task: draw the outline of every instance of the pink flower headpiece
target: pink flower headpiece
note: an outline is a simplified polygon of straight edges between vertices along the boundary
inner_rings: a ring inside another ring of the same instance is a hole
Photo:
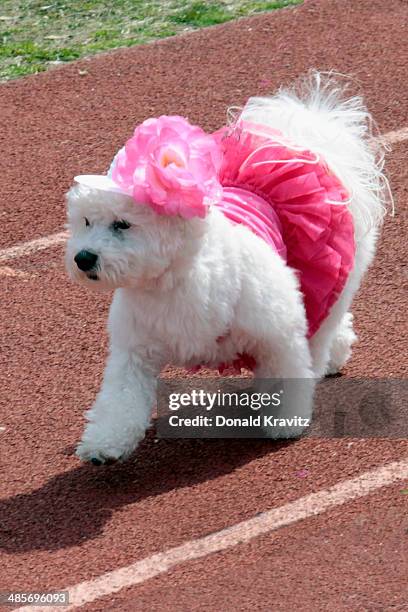
[[[185,218],[198,217],[205,217],[210,206],[218,203],[222,197],[222,187],[217,176],[221,163],[221,150],[214,137],[205,133],[200,127],[191,125],[185,118],[178,116],[161,116],[158,118],[148,119],[136,128],[133,135],[116,155],[111,165],[108,175],[83,175],[75,177],[76,182],[95,188],[129,195],[139,204],[147,204],[159,214],[178,215]]]

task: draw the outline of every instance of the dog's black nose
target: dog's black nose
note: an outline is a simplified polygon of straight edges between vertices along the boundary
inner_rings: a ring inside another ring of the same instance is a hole
[[[95,267],[98,257],[96,254],[86,250],[82,250],[75,255],[74,260],[80,270],[85,271],[90,271]]]

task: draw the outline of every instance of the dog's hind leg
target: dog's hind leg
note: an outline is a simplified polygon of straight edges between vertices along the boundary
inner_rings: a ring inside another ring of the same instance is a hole
[[[270,396],[277,391],[280,395],[280,404],[268,407],[262,414],[264,429],[268,438],[291,438],[298,437],[310,423],[313,410],[313,397],[316,380],[311,366],[312,362],[309,345],[305,332],[306,328],[304,311],[302,307],[295,308],[293,303],[293,309],[290,313],[290,295],[287,294],[288,311],[282,311],[282,318],[276,309],[269,317],[252,318],[248,317],[245,322],[246,326],[246,331],[256,343],[254,354],[257,364],[254,372],[254,390],[258,393],[266,393]],[[272,415],[277,422],[265,421],[265,417]],[[259,324],[262,319],[264,324]]]
[[[335,373],[340,369],[351,355],[351,345],[355,338],[352,328],[352,317],[347,310],[350,305],[352,297],[347,287],[342,296],[320,328],[310,340],[310,347],[313,363],[313,369],[315,377],[319,379],[328,373]]]
[[[352,346],[357,339],[357,337],[353,329],[353,313],[347,312],[343,317],[339,326],[338,327],[330,348],[329,361],[325,374],[337,374],[346,363],[350,357],[352,352]]]
[[[254,372],[256,391],[267,392],[274,387],[276,382],[282,382],[284,392],[282,396],[283,400],[279,406],[273,406],[273,415],[282,422],[285,418],[288,424],[277,427],[271,426],[267,431],[268,436],[275,438],[287,438],[300,436],[304,428],[299,419],[306,421],[311,419],[313,408],[313,394],[316,381],[313,372],[309,342],[306,336],[307,330],[306,314],[295,273],[276,255],[263,248],[258,250],[258,242],[251,245],[257,258],[257,267],[254,267],[250,258],[245,259],[244,264],[249,268],[242,286],[241,298],[236,308],[234,326],[242,340],[238,345],[248,351],[255,359],[257,365]],[[261,269],[261,274],[254,274],[254,269]]]
[[[281,402],[263,413],[264,429],[268,437],[275,438],[292,438],[300,436],[304,430],[310,423],[313,410],[313,395],[316,381],[310,367],[310,355],[307,338],[293,337],[287,342],[282,344],[282,339],[277,343],[272,341],[269,347],[270,351],[262,351],[254,375],[254,387],[257,392],[272,394],[278,391]]]
[[[362,278],[373,258],[376,236],[376,231],[374,230],[364,236],[358,243],[355,260],[355,264],[341,295],[328,316],[319,329],[310,340],[310,348],[313,361],[313,368],[315,376],[319,378],[328,373],[333,373],[343,366],[351,354],[351,346],[356,339],[352,326],[352,316],[349,312],[353,298],[361,283]]]

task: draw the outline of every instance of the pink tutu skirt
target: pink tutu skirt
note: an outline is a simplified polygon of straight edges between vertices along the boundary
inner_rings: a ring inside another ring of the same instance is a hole
[[[347,206],[348,194],[337,178],[318,155],[292,144],[278,131],[241,120],[234,128],[223,128],[214,134],[224,153],[219,179],[224,189],[223,200],[217,205],[231,222],[243,224],[270,245],[298,274],[309,326],[309,338],[317,331],[341,293],[353,266],[355,251],[353,219]]]

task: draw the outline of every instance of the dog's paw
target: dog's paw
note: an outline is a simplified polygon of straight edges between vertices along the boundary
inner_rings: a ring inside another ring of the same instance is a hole
[[[344,316],[337,330],[330,349],[330,358],[325,373],[326,376],[331,376],[339,373],[351,356],[353,344],[357,341],[357,337],[353,329],[353,317],[352,313],[347,312]]]
[[[91,463],[95,465],[99,465],[111,462],[119,461],[123,461],[128,458],[134,448],[133,444],[126,444],[126,440],[120,439],[120,437],[110,436],[106,434],[106,428],[100,427],[94,422],[87,425],[81,441],[76,450],[76,454],[82,461]]]
[[[304,425],[305,426],[286,426],[264,427],[265,437],[271,439],[296,439],[301,437],[307,430],[308,426]]]
[[[335,376],[339,374],[340,374],[341,369],[343,366],[343,364],[338,364],[330,362],[327,367],[325,371],[325,376],[329,377],[331,376]]]
[[[89,462],[97,466],[108,463],[119,461],[123,461],[127,459],[130,453],[131,452],[126,452],[122,449],[111,447],[98,447],[85,440],[81,441],[76,450],[76,456],[84,462]]]

